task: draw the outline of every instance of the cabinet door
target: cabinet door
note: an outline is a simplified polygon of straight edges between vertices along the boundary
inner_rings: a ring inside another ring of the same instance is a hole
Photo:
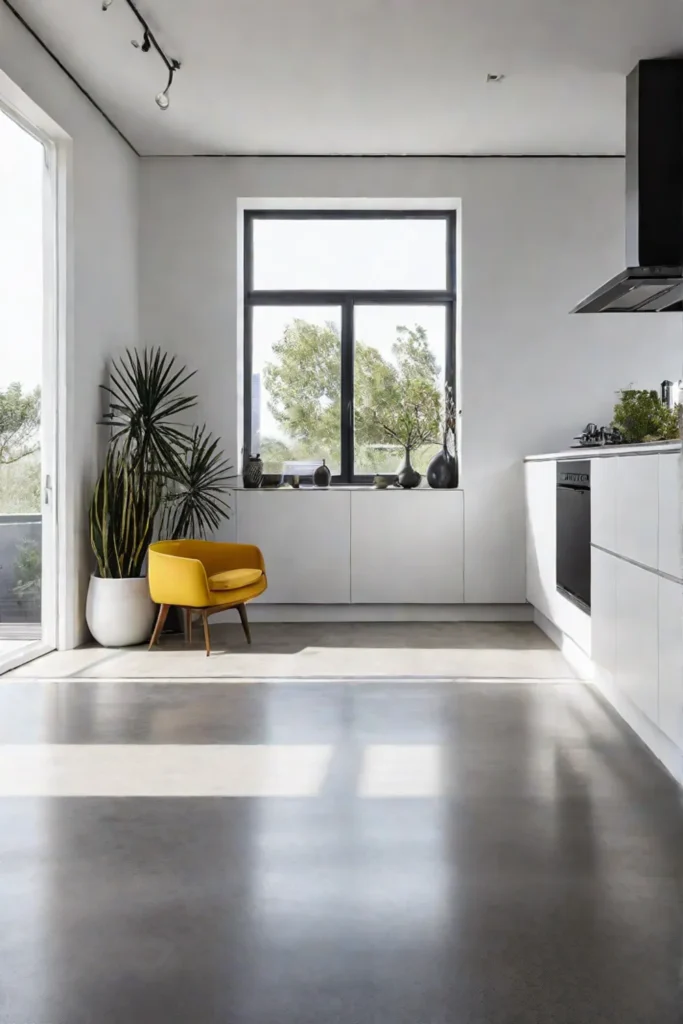
[[[681,458],[677,453],[659,455],[659,555],[658,566],[661,571],[678,578],[683,578],[682,560]]]
[[[599,670],[612,678],[616,677],[617,663],[616,655],[617,649],[617,574],[618,558],[593,547],[591,555],[591,645],[592,657]]]
[[[353,603],[420,604],[462,603],[463,598],[463,496],[461,491],[419,489],[411,491],[351,491],[351,557],[352,575],[351,598]]]
[[[659,461],[656,454],[616,457],[617,469],[617,553],[653,568],[658,565],[658,519],[659,497],[658,471]]]
[[[257,544],[263,551],[269,588],[260,600],[268,603],[289,604],[348,604],[350,600],[350,492],[341,490],[279,490],[270,493],[266,490],[241,490],[237,492],[237,536],[239,542]]]
[[[659,713],[658,722],[660,729],[674,741],[678,746],[683,747],[683,585],[660,578],[659,583]]]
[[[655,723],[658,719],[658,587],[659,577],[654,573],[617,559],[617,684],[635,705]]]
[[[557,463],[553,461],[525,462],[525,482],[527,550],[527,600],[549,618],[553,618],[552,610],[556,591],[556,485]]]
[[[616,515],[617,465],[618,459],[613,457],[602,457],[591,460],[591,542],[611,551],[616,551]]]

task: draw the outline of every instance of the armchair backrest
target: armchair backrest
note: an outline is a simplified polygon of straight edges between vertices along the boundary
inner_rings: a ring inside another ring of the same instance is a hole
[[[210,597],[206,570],[195,545],[203,542],[191,541],[166,541],[150,545],[148,571],[150,594],[155,603],[194,607],[206,607],[210,602]]]

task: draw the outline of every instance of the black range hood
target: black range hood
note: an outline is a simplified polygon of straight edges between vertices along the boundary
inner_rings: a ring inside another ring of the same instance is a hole
[[[572,312],[589,313],[680,312],[683,308],[683,59],[642,60],[627,77],[626,192],[626,269],[583,300]]]

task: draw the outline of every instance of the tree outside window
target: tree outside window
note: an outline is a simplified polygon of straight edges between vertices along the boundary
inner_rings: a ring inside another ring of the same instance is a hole
[[[32,513],[40,511],[40,484],[41,472],[40,449],[40,389],[36,388],[25,392],[19,382],[13,382],[4,390],[0,390],[0,514]]]

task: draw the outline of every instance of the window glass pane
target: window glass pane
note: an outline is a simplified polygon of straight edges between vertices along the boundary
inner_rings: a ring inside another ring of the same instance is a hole
[[[42,539],[41,385],[43,378],[43,345],[44,249],[43,238],[45,151],[41,144],[0,110],[0,311],[0,656],[41,637]]]
[[[442,432],[446,342],[446,307],[428,305],[408,306],[366,305],[355,307],[354,398],[354,462],[356,475],[396,472],[404,455],[401,439],[405,442],[417,433],[424,438],[411,454],[411,463],[423,474],[431,458],[437,451]]]
[[[339,307],[286,307],[253,307],[252,356],[252,453],[261,452],[265,471],[309,476],[324,458],[333,474],[339,475],[341,465],[341,312]]]
[[[318,290],[443,289],[447,288],[447,219],[310,219],[280,220],[255,218],[253,222],[254,289],[273,289]]]

